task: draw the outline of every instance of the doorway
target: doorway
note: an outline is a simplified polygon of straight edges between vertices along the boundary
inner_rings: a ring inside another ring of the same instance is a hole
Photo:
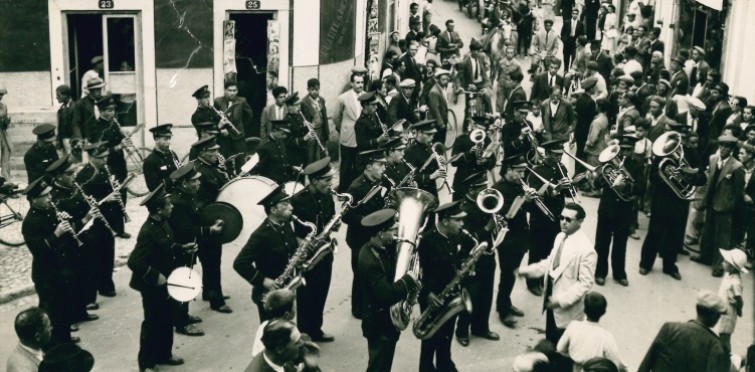
[[[244,130],[252,136],[260,136],[260,121],[261,113],[266,105],[267,95],[268,37],[268,21],[273,20],[273,13],[262,13],[234,12],[229,14],[228,20],[235,21],[235,33],[236,43],[235,47],[236,59],[237,80],[239,91],[239,96],[245,97],[252,109],[253,115],[250,125]]]

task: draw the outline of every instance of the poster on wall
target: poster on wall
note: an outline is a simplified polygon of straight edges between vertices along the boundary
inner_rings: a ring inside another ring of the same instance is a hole
[[[268,59],[267,72],[273,71],[279,74],[280,59],[279,52],[279,43],[280,39],[279,30],[279,25],[278,21],[274,20],[268,20],[268,26],[267,30],[268,36],[268,54],[267,61]]]
[[[235,34],[235,21],[228,20],[223,22],[223,69],[225,81],[234,80],[237,72],[235,54],[236,45]]]
[[[356,1],[332,0],[321,0],[320,31],[320,64],[327,64],[344,61],[353,58],[355,54],[355,50],[356,5]]]
[[[381,33],[378,32],[369,34],[368,47],[368,63],[367,67],[370,75],[370,80],[374,81],[380,79],[380,70],[381,64],[379,59],[381,47]]]

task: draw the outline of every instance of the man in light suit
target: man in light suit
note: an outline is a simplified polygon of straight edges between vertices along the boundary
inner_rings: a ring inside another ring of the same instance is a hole
[[[49,317],[41,308],[33,307],[23,311],[16,316],[14,325],[16,333],[19,339],[19,343],[11,353],[6,364],[6,372],[36,372],[43,358],[43,353],[42,348],[50,341],[52,328]]]
[[[541,115],[543,122],[544,131],[543,136],[543,141],[557,140],[568,140],[571,134],[576,128],[577,121],[575,113],[570,103],[563,99],[560,86],[554,86],[550,88],[550,96],[541,105]]]
[[[705,264],[711,264],[713,268],[712,275],[719,278],[723,274],[722,259],[718,249],[732,249],[732,218],[735,207],[743,200],[745,181],[745,171],[740,162],[733,157],[733,152],[737,145],[737,138],[730,135],[724,135],[718,138],[719,154],[710,155],[707,189],[703,201],[707,208],[700,244],[700,256],[692,257],[693,261]]]
[[[553,249],[548,258],[520,269],[519,274],[528,278],[544,278],[544,309],[546,313],[546,338],[557,345],[569,322],[575,320],[581,320],[584,316],[584,298],[594,285],[594,274],[597,262],[597,255],[590,240],[580,229],[586,215],[584,210],[580,205],[573,203],[567,203],[561,213],[560,218],[561,232],[556,238]]]
[[[547,64],[548,70],[534,77],[530,99],[532,100],[536,99],[542,102],[550,97],[552,91],[552,88],[557,86],[563,89],[564,83],[564,78],[557,73],[561,66],[561,62],[558,58],[554,57],[549,59]]]
[[[357,176],[356,166],[357,148],[356,136],[354,127],[361,114],[361,105],[358,99],[364,88],[364,76],[354,73],[351,77],[351,89],[340,95],[337,99],[335,109],[333,115],[333,121],[336,130],[339,134],[340,152],[340,167],[338,192],[346,192],[351,183]]]
[[[531,73],[535,72],[542,58],[549,56],[555,56],[559,43],[558,44],[559,36],[552,28],[554,21],[550,18],[544,20],[544,29],[538,32],[533,39],[532,43],[533,49]]]
[[[428,105],[431,118],[435,120],[438,131],[436,133],[434,137],[433,142],[445,143],[448,121],[448,104],[446,94],[446,90],[450,77],[450,73],[448,70],[438,69],[435,74],[436,83],[431,89],[428,96]]]
[[[277,120],[284,120],[288,115],[288,110],[285,101],[288,95],[288,91],[285,87],[277,86],[272,89],[272,94],[275,102],[267,106],[262,110],[260,122],[260,138],[267,138],[269,133],[271,132],[271,122]]]

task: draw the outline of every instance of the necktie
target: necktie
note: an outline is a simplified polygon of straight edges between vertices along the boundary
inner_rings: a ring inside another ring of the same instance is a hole
[[[563,247],[566,239],[566,237],[564,237],[558,248],[554,257],[553,263],[552,270],[556,270],[560,265],[560,261]]]
[[[575,37],[576,22],[572,22],[571,33],[572,38],[574,35]]]
[[[552,88],[555,84],[554,85],[555,76],[551,75],[550,81],[550,85]]]
[[[479,62],[475,59],[474,60],[474,70],[475,68],[474,79],[475,81],[479,80],[480,74],[479,70],[480,70],[479,66]]]
[[[547,50],[548,46],[548,38],[549,40],[548,32],[546,32],[545,39],[545,47]]]

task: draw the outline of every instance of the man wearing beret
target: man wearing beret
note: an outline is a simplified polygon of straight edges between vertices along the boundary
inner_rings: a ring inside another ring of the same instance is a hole
[[[37,140],[27,152],[24,156],[24,162],[28,177],[29,183],[35,180],[44,174],[45,170],[49,166],[59,158],[54,144],[55,138],[55,126],[51,124],[42,124],[37,126],[33,130],[33,134],[37,135]]]
[[[27,246],[32,255],[31,277],[39,299],[39,306],[48,313],[52,327],[51,345],[68,342],[78,342],[78,338],[71,337],[70,325],[75,321],[73,312],[76,308],[75,291],[75,253],[78,247],[73,234],[74,230],[69,220],[59,220],[51,202],[50,187],[44,176],[32,181],[24,192],[30,203],[30,209],[23,221],[21,231]]]
[[[169,182],[169,177],[171,173],[179,168],[181,164],[175,152],[170,149],[172,138],[172,124],[162,124],[150,129],[155,143],[154,149],[145,159],[143,165],[143,172],[147,187],[152,192],[160,183]],[[172,190],[168,183],[165,190]]]
[[[302,114],[306,120],[312,124],[321,143],[327,147],[330,135],[328,117],[325,99],[319,94],[320,90],[320,82],[317,78],[308,79],[307,86],[307,90],[308,94],[301,100],[300,108]],[[307,160],[311,163],[326,156],[314,140],[307,143]]]
[[[148,208],[149,216],[140,229],[135,247],[128,260],[128,267],[133,271],[129,286],[141,293],[144,318],[141,327],[138,363],[140,371],[153,371],[158,363],[175,366],[184,364],[184,359],[172,355],[173,340],[173,309],[167,288],[167,279],[177,266],[177,258],[186,255],[194,255],[198,246],[193,242],[182,244],[176,242],[168,221],[174,208],[169,195],[165,191],[163,185],[160,185],[140,203]]]
[[[727,312],[728,306],[722,298],[713,292],[701,291],[697,294],[696,311],[696,319],[685,322],[667,322],[662,326],[644,357],[639,367],[639,372],[662,371],[688,371],[693,372],[716,371],[730,371],[731,363],[729,356],[725,351],[719,338],[713,330],[722,314]]]

